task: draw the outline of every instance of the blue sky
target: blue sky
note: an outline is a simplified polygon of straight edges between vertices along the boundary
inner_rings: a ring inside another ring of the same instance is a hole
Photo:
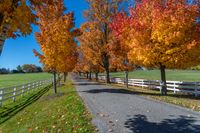
[[[34,49],[39,50],[40,48],[36,41],[34,37],[34,32],[38,30],[39,29],[35,26],[33,26],[33,32],[32,34],[25,37],[20,37],[16,39],[7,39],[4,46],[2,54],[0,57],[0,68],[4,67],[6,68],[15,69],[18,65],[27,64],[31,64],[42,65],[39,63],[39,59],[35,57],[32,51]],[[82,23],[85,21],[82,15],[84,10],[86,10],[88,7],[87,2],[86,4],[85,0],[64,0],[65,2],[65,6],[66,6],[68,11],[74,11],[75,15],[75,17],[76,27],[80,27],[81,23]]]

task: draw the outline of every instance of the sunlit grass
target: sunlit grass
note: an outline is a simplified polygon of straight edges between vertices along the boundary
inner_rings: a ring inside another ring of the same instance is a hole
[[[39,80],[48,79],[52,77],[52,74],[44,73],[35,73],[31,74],[10,74],[4,75],[6,74],[0,74],[0,88],[7,87],[11,86],[24,84],[30,82],[37,81]]]
[[[90,133],[94,132],[94,129],[91,123],[91,118],[90,114],[86,111],[85,107],[80,98],[77,94],[74,87],[71,82],[71,81],[68,80],[67,84],[63,85],[63,86],[58,88],[58,94],[55,95],[53,89],[51,89],[46,93],[38,100],[27,107],[21,110],[21,111],[11,118],[3,123],[0,127],[1,128],[3,132],[22,133],[32,132],[39,133],[45,132],[60,133],[71,133],[75,132],[80,133]]]
[[[166,70],[166,79],[168,80],[183,81],[187,81],[200,82],[200,71],[194,70]],[[135,70],[137,71],[133,71],[129,73],[129,78],[142,79],[159,80],[160,78],[160,71],[158,70]],[[110,74],[112,75],[110,76],[117,77],[125,77],[125,73],[123,72],[115,72]]]

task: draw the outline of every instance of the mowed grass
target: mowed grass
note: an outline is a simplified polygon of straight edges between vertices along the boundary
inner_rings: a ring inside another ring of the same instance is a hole
[[[180,81],[187,81],[200,82],[200,71],[196,70],[166,70],[166,78],[167,80]],[[138,70],[130,72],[129,73],[129,78],[142,79],[159,80],[160,80],[160,71],[158,70]],[[114,72],[116,73],[111,73],[111,76],[116,77],[125,77],[125,73],[123,72]]]
[[[91,123],[91,118],[90,114],[86,111],[85,107],[79,96],[77,94],[73,85],[72,86],[72,82],[68,79],[68,80],[67,84],[63,85],[64,86],[58,88],[58,94],[55,95],[52,88],[48,91],[41,97],[38,100],[22,110],[14,116],[0,125],[0,132],[2,131],[4,133],[10,132],[15,133],[26,133],[30,132],[39,133],[45,132],[52,133],[92,133],[94,132],[94,128]]]
[[[2,88],[11,86],[24,84],[30,82],[37,81],[45,79],[48,79],[52,77],[52,74],[46,73],[35,73],[31,74],[10,74],[4,75],[4,74],[2,75],[1,73],[0,78],[0,88]]]

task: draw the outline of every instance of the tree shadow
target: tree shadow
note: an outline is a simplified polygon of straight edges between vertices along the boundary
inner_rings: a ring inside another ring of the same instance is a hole
[[[140,95],[155,96],[164,96],[160,94],[161,93],[153,92],[143,92],[132,90],[125,89],[121,88],[122,89],[116,88],[105,88],[101,89],[95,89],[84,91],[82,92],[93,93],[114,93],[129,94]],[[180,98],[184,98],[197,100],[200,99],[200,97],[195,97],[191,95],[183,94],[167,94],[169,95],[165,95],[169,97]],[[95,84],[93,83],[91,84],[90,83],[86,84],[88,83],[84,84],[85,83],[81,84],[81,83],[77,85],[103,85],[105,84]],[[155,90],[150,90],[153,91]]]
[[[197,125],[193,123],[196,121],[195,118],[191,117],[189,117],[181,115],[176,118],[166,119],[158,123],[153,122],[149,122],[146,116],[144,115],[139,114],[134,116],[133,117],[128,119],[125,123],[125,127],[129,129],[131,131],[135,133],[200,133],[200,125]]]
[[[28,97],[25,97],[16,102],[9,105],[5,107],[0,107],[4,110],[0,112],[0,125],[8,120],[22,110],[26,107],[38,100],[38,99],[50,89],[52,85],[48,85],[48,86],[42,89],[38,92],[34,94],[33,94],[27,98]]]
[[[126,94],[136,94],[132,91],[131,91],[124,89],[116,89],[107,88],[103,89],[95,89],[84,91],[81,92],[92,93],[113,93]]]

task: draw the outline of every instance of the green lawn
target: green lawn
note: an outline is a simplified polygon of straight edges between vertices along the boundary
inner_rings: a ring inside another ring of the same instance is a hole
[[[191,81],[198,82],[196,81],[200,82],[200,71],[194,70],[166,70],[166,76],[167,80],[185,81]],[[160,71],[158,70],[139,70],[135,71],[129,73],[129,78],[141,79],[145,79],[158,80],[160,79]],[[125,73],[123,72],[118,72],[116,73],[111,73],[111,76],[116,77],[125,77]]]
[[[95,132],[93,127],[91,123],[91,118],[90,114],[86,111],[85,107],[80,98],[77,94],[74,87],[69,79],[68,80],[67,84],[63,85],[63,86],[58,88],[58,93],[56,96],[53,92],[53,89],[45,88],[29,98],[30,100],[19,101],[17,106],[16,104],[12,107],[8,107],[8,109],[5,107],[0,113],[1,115],[4,109],[4,115],[13,116],[10,118],[5,120],[0,126],[0,131],[1,132],[24,133],[30,132],[39,133],[45,132],[52,133],[91,133]],[[10,108],[19,108],[20,106],[22,111],[15,113],[9,112]],[[21,106],[28,105],[25,107],[21,107]],[[5,113],[6,108],[8,113]]]
[[[52,76],[52,74],[44,73],[35,73],[33,74],[14,74],[0,75],[0,88],[5,87],[7,87],[16,85],[20,85],[26,83],[40,80],[45,79],[51,78]]]

